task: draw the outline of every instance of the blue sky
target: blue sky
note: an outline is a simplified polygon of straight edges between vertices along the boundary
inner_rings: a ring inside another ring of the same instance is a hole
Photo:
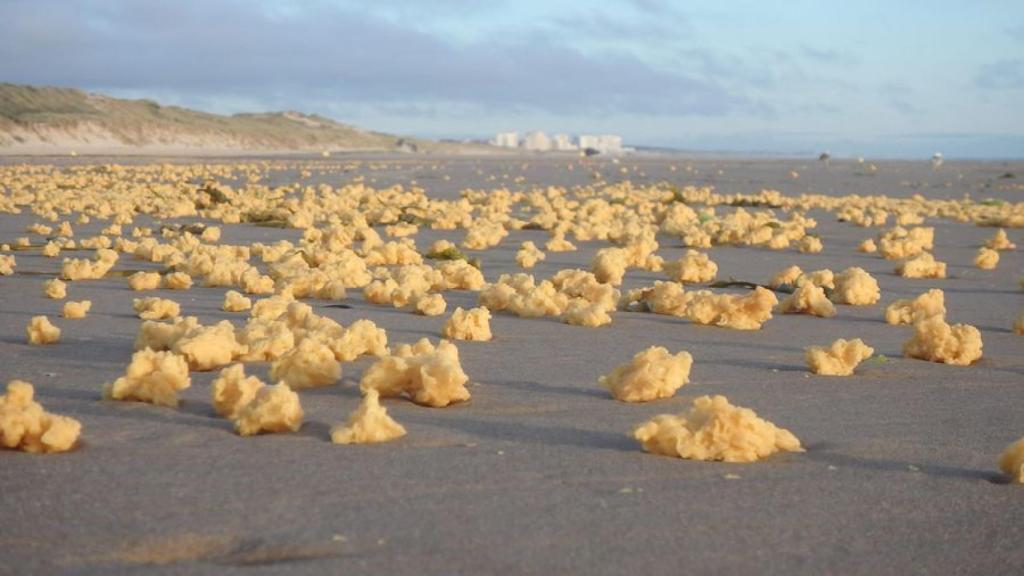
[[[1019,2],[867,1],[848,2],[762,1],[675,2],[664,0],[551,1],[413,0],[272,2],[267,0],[0,0],[0,81],[75,86],[127,97],[144,97],[221,113],[289,109],[318,113],[376,130],[434,137],[486,137],[499,130],[621,133],[628,143],[705,150],[811,153],[827,149],[838,155],[921,157],[938,150],[952,157],[1024,157],[1024,10]]]

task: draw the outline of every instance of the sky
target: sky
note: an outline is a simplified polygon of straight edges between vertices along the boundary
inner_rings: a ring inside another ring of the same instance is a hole
[[[435,138],[486,138],[501,130],[620,134],[628,144],[712,151],[807,154],[828,150],[835,156],[923,157],[939,151],[948,157],[1024,158],[1024,9],[1019,1],[822,1],[516,0],[0,0],[0,82],[77,87],[121,97],[143,98],[220,113],[286,110],[316,113],[374,130]]]

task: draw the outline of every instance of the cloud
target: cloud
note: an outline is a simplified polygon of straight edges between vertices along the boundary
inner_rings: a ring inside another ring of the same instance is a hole
[[[913,102],[916,98],[914,90],[905,84],[897,82],[884,82],[879,87],[878,91],[883,100],[888,106],[892,110],[904,116],[913,116],[921,114],[922,110]]]
[[[805,59],[820,64],[836,65],[839,64],[851,64],[856,61],[850,54],[837,50],[813,47],[806,45],[801,45],[798,50],[798,54]]]
[[[708,78],[655,68],[629,53],[586,54],[548,34],[536,32],[510,35],[466,45],[340,4],[316,2],[289,11],[243,1],[205,2],[198,0],[83,1],[70,6],[50,0],[8,0],[0,10],[0,77],[13,82],[68,85],[119,90],[173,91],[195,98],[286,100],[302,106],[304,102],[366,104],[409,110],[409,105],[426,106],[451,104],[505,112],[526,109],[563,114],[603,114],[621,112],[652,115],[723,115],[743,105],[744,100]]]
[[[1018,59],[1007,59],[982,66],[975,77],[975,84],[982,88],[994,90],[1017,90],[1024,89],[1024,60]]]

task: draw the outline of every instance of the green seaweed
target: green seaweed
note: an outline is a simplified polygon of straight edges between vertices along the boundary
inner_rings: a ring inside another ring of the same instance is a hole
[[[435,260],[449,261],[458,260],[468,260],[468,257],[456,247],[453,246],[439,251],[432,251],[425,254],[424,257],[428,259]]]

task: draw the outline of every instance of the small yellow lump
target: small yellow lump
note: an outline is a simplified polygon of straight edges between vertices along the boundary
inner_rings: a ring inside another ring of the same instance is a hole
[[[235,419],[244,407],[254,400],[258,391],[266,385],[255,376],[245,376],[243,364],[236,363],[221,370],[218,376],[211,384],[211,401],[216,411],[221,415],[229,419]]]
[[[918,320],[936,316],[944,317],[946,313],[944,302],[944,292],[940,289],[932,289],[911,300],[903,299],[892,302],[885,310],[885,318],[887,323],[895,325],[906,324],[911,324]]]
[[[1000,457],[999,464],[1000,469],[1011,478],[1012,481],[1019,484],[1024,484],[1024,438],[1021,438],[1007,447]]]
[[[380,358],[364,372],[360,384],[361,390],[365,393],[372,389],[378,390],[382,396],[388,397],[406,394],[414,403],[434,407],[444,407],[454,403],[469,400],[470,392],[465,386],[469,379],[461,367],[457,346],[446,340],[441,340],[436,347],[425,338],[412,345],[399,345],[393,354]]]
[[[994,270],[998,266],[999,258],[1000,260],[999,252],[993,249],[983,247],[978,250],[974,259],[974,265],[978,268],[984,270]]]
[[[468,310],[458,307],[442,328],[442,337],[454,340],[481,341],[488,341],[492,339],[490,325],[491,313],[486,307],[478,307]]]
[[[914,325],[914,336],[903,344],[903,352],[905,356],[954,365],[966,366],[981,358],[983,343],[979,330],[973,326],[963,324],[949,325],[942,316],[934,316],[917,321]]]
[[[872,356],[874,349],[865,345],[860,338],[851,340],[839,339],[835,341],[827,348],[815,346],[808,347],[805,351],[805,358],[809,368],[813,373],[821,375],[844,376],[852,374],[857,365],[862,361]]]
[[[106,399],[147,402],[163,406],[176,407],[178,403],[177,392],[186,389],[191,385],[188,362],[183,356],[165,351],[158,352],[147,348],[134,353],[124,375],[105,385],[103,392]]]
[[[61,329],[51,324],[48,318],[43,315],[39,315],[32,318],[26,328],[26,334],[28,343],[34,345],[41,345],[54,344],[60,341]]]
[[[80,434],[81,425],[76,419],[46,412],[40,404],[33,399],[34,389],[30,383],[18,380],[11,380],[7,385],[6,394],[0,395],[0,444],[5,448],[34,453],[64,452],[73,448]]]
[[[85,318],[90,310],[91,310],[92,302],[88,300],[81,301],[68,301],[64,303],[62,314],[65,319],[80,319]]]
[[[692,355],[685,351],[672,355],[665,347],[651,347],[634,355],[631,361],[620,365],[607,375],[600,377],[599,383],[608,389],[615,399],[626,402],[641,402],[670,397],[682,386],[688,382],[693,360]]]
[[[374,443],[390,441],[401,437],[407,434],[405,428],[389,416],[386,409],[379,402],[379,392],[375,389],[368,389],[358,409],[352,413],[346,426],[334,426],[331,430],[331,441],[337,444]]]
[[[299,396],[286,384],[282,382],[276,385],[261,387],[256,394],[254,399],[241,409],[234,421],[237,433],[242,436],[249,436],[267,432],[271,433],[294,432],[301,427],[304,415],[300,402]]]
[[[762,419],[752,410],[732,405],[725,396],[703,396],[695,399],[689,412],[678,415],[660,415],[637,427],[632,436],[641,443],[644,450],[656,454],[696,460],[735,462],[753,462],[780,451],[803,452],[800,441],[790,432]]]

